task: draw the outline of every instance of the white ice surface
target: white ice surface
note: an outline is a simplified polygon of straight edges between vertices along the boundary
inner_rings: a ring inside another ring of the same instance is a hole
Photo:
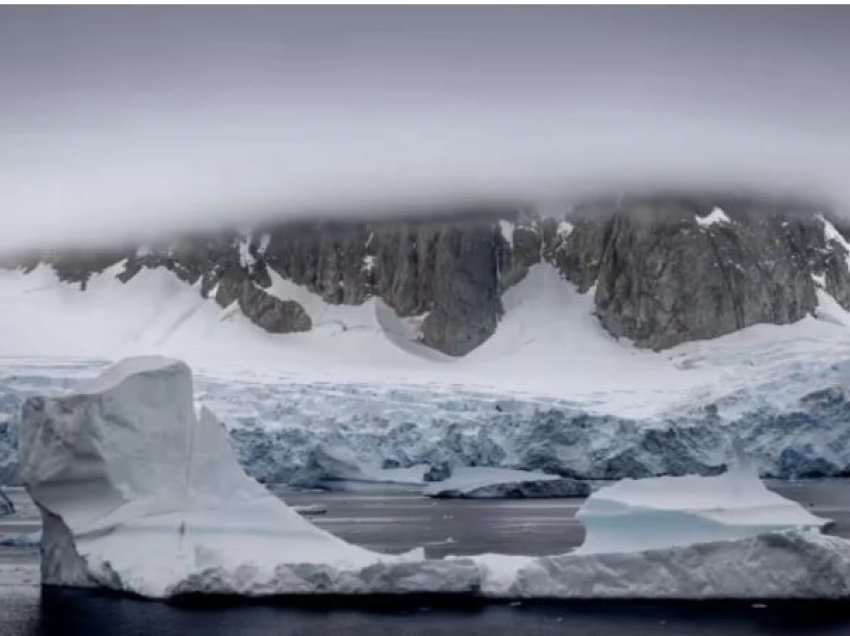
[[[483,555],[472,558],[482,571],[482,591],[485,596],[517,598],[613,599],[850,599],[850,541],[809,531],[800,530],[758,535],[731,541],[718,541],[644,551],[604,553],[576,553],[538,558],[496,555]]]
[[[717,476],[667,476],[643,479],[624,479],[595,491],[576,513],[586,529],[586,538],[578,553],[631,552],[690,544],[732,540],[774,531],[820,529],[831,521],[813,515],[799,504],[768,490],[752,468],[737,468]]]

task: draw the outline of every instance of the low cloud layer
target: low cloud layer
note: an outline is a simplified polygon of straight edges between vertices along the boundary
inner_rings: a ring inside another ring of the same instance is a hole
[[[583,190],[644,184],[748,185],[848,199],[850,70],[850,11],[843,7],[536,7],[350,7],[2,7],[0,11],[0,250],[110,242],[226,223],[244,225],[269,217],[425,209],[454,198],[514,196],[553,201]]]

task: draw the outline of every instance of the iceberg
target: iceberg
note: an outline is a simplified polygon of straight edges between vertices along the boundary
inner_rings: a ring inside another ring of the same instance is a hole
[[[423,491],[424,495],[436,498],[543,498],[566,497],[584,497],[590,493],[590,486],[585,482],[536,471],[481,467],[454,468],[452,476],[447,479],[429,484]]]
[[[738,474],[707,478],[661,478],[616,484],[591,495],[581,512],[588,527],[588,544],[573,553],[544,557],[490,555],[425,561],[422,549],[399,555],[379,554],[345,542],[315,526],[244,473],[237,462],[222,423],[205,407],[197,417],[193,405],[191,372],[186,364],[161,357],[125,359],[73,394],[60,397],[31,397],[24,401],[19,452],[22,481],[43,516],[41,578],[45,585],[97,586],[159,599],[188,594],[288,595],[311,594],[458,594],[496,598],[850,598],[850,541],[819,533],[824,521],[770,494],[752,473],[745,480]],[[664,539],[651,543],[651,533],[639,531],[640,522]],[[616,534],[612,522],[619,522],[621,545],[610,545]]]
[[[152,597],[167,597],[186,589],[199,590],[200,581],[216,592],[224,588],[224,579],[242,593],[389,591],[423,585],[445,591],[468,588],[471,565],[452,578],[439,572],[446,564],[430,563],[423,568],[440,580],[409,572],[410,562],[421,562],[421,551],[399,556],[382,555],[347,543],[316,527],[245,474],[234,457],[224,428],[207,408],[197,418],[193,407],[191,370],[183,362],[157,357],[131,358],[115,365],[73,395],[55,398],[32,397],[24,403],[20,447],[21,474],[25,487],[42,513],[42,583],[55,585],[102,586]],[[279,581],[279,588],[254,588],[254,581]],[[215,571],[215,581],[204,576]],[[366,583],[357,575],[363,569]]]
[[[482,590],[486,596],[506,598],[723,600],[732,599],[850,599],[850,541],[812,531],[791,530],[759,535],[732,541],[715,541],[660,549],[603,553],[576,553],[535,558],[484,555],[473,559],[482,567]]]
[[[586,538],[578,553],[629,552],[716,541],[724,541],[789,529],[823,529],[832,520],[817,517],[798,504],[767,489],[753,468],[738,467],[717,476],[670,476],[642,479],[624,479],[598,490],[587,499],[577,513],[586,530]]]

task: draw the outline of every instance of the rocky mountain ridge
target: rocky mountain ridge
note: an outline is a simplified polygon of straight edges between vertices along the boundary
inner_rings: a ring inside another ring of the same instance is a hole
[[[396,220],[293,222],[180,238],[160,244],[84,252],[42,253],[12,264],[29,269],[40,263],[50,263],[62,279],[85,287],[90,275],[123,262],[119,278],[126,282],[144,268],[167,268],[224,308],[236,303],[244,315],[267,332],[280,333],[309,331],[314,319],[299,302],[269,293],[273,274],[308,289],[330,304],[357,305],[378,296],[401,317],[421,317],[419,340],[428,346],[453,356],[465,355],[493,334],[503,313],[501,294],[524,277],[529,267],[542,262],[551,264],[580,291],[593,293],[598,320],[612,335],[631,339],[638,346],[661,350],[682,342],[719,336],[758,323],[788,324],[816,310],[818,288],[822,288],[847,310],[850,306],[850,224],[814,204],[748,197],[667,196],[623,197],[582,202],[554,215],[527,209],[485,209],[449,217]]]

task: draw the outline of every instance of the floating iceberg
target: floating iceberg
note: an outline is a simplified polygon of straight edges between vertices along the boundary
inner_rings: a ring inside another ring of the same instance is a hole
[[[313,525],[245,474],[235,460],[224,428],[206,408],[197,419],[193,408],[191,370],[183,363],[162,358],[134,358],[115,365],[75,395],[51,399],[31,397],[24,405],[20,453],[23,482],[43,515],[42,579],[45,584],[88,586],[100,585],[155,597],[170,596],[186,581],[195,581],[207,570],[231,574],[249,587],[251,581],[275,579],[279,564],[287,564],[284,588],[289,592],[348,591],[357,588],[342,577],[343,573],[381,565],[384,578],[391,566],[422,558],[421,554],[388,557],[351,545]]]
[[[481,467],[454,468],[451,478],[429,484],[423,491],[424,495],[437,498],[536,498],[559,497],[585,497],[591,492],[588,483],[535,471]]]
[[[629,552],[716,541],[724,541],[789,529],[821,529],[832,521],[815,516],[796,503],[768,490],[753,469],[737,468],[720,475],[706,477],[700,476],[662,477],[635,480],[625,479],[598,490],[583,505],[577,514],[586,529],[586,538],[578,553]]]
[[[491,597],[610,598],[729,598],[850,597],[850,542],[818,533],[822,520],[772,499],[752,484],[758,479],[728,476],[729,489],[740,487],[739,507],[730,505],[716,478],[697,478],[684,490],[682,481],[646,480],[604,490],[591,497],[583,512],[591,542],[576,553],[542,558],[494,555],[426,561],[421,550],[398,556],[378,554],[350,544],[321,530],[244,474],[236,461],[223,427],[206,408],[197,418],[193,407],[191,371],[183,362],[160,358],[135,358],[117,364],[75,394],[57,398],[31,397],[24,403],[20,451],[22,479],[42,514],[42,582],[46,584],[103,587],[159,598],[196,593],[224,593],[245,595],[450,593]],[[606,524],[612,506],[618,506],[627,525],[647,510],[667,548],[645,549],[646,535],[612,553],[592,549],[596,541],[614,536]],[[753,536],[732,539],[720,532],[698,534],[687,528],[708,519],[724,530],[744,525]],[[757,522],[746,523],[746,502],[762,505]],[[685,499],[686,490],[692,498],[715,497],[697,511]],[[659,514],[659,492],[679,518]],[[697,544],[677,546],[676,531]],[[754,534],[793,525],[796,529]],[[682,500],[666,495],[681,492]]]

